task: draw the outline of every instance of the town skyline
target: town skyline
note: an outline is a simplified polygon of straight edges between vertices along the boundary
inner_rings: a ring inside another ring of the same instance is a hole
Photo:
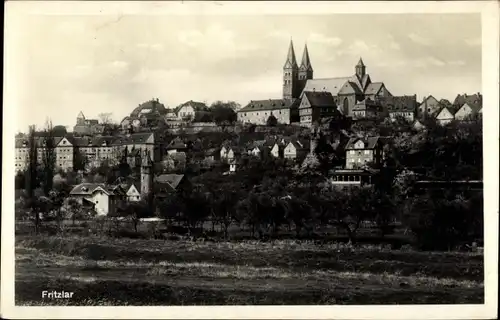
[[[416,95],[420,102],[424,96],[432,95],[439,99],[453,100],[457,94],[481,92],[481,35],[480,16],[475,14],[411,15],[393,15],[381,14],[367,15],[350,15],[300,16],[199,16],[197,23],[191,24],[177,16],[163,17],[124,16],[117,19],[99,16],[76,17],[72,16],[33,16],[15,45],[25,63],[16,79],[25,90],[16,100],[19,106],[37,105],[37,108],[19,108],[17,129],[24,132],[31,123],[41,128],[49,117],[54,123],[72,127],[78,113],[82,110],[87,118],[96,118],[100,112],[112,112],[114,122],[119,122],[139,104],[152,98],[159,98],[160,102],[171,108],[190,100],[210,103],[217,100],[232,100],[244,106],[251,100],[277,98],[282,96],[282,70],[290,41],[293,40],[296,56],[300,60],[306,42],[308,47],[315,78],[352,76],[356,62],[361,56],[373,81],[382,81],[394,95]],[[355,31],[343,26],[349,24],[356,25]]]

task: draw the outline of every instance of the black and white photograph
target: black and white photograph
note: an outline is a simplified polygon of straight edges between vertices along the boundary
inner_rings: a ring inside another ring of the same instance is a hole
[[[31,2],[6,2],[2,219],[2,313],[9,318],[25,317],[64,318],[85,317],[87,308],[64,312],[72,307],[183,307],[169,315],[168,308],[154,316],[183,318],[182,308],[199,307],[188,317],[207,318],[337,317],[348,318],[462,318],[497,317],[498,199],[498,3],[494,1],[429,3],[347,2],[169,2]],[[117,308],[104,313],[117,318],[149,317],[147,313]],[[301,309],[273,309],[272,314],[259,311],[259,306],[295,306]],[[357,313],[342,309],[307,309],[315,307],[359,307]],[[379,305],[392,306],[386,314],[369,310]],[[415,307],[412,313],[398,314],[398,308]],[[451,314],[444,307],[469,307]],[[224,307],[255,306],[243,312]],[[209,306],[224,306],[218,312]]]

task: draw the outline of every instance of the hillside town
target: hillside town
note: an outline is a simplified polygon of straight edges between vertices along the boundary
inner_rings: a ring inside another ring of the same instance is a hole
[[[423,138],[431,125],[435,130],[463,123],[477,123],[482,113],[482,95],[478,93],[459,93],[453,102],[431,95],[419,98],[415,95],[394,96],[383,82],[373,82],[361,57],[353,68],[353,74],[343,77],[314,79],[311,59],[306,44],[299,66],[291,41],[283,68],[283,96],[252,100],[242,107],[234,102],[217,101],[210,106],[205,103],[190,100],[174,108],[168,108],[157,97],[140,104],[117,124],[104,117],[103,121],[87,118],[83,112],[78,113],[72,132],[68,132],[64,126],[48,124],[47,128],[26,134],[20,133],[16,136],[15,167],[18,181],[24,181],[30,170],[30,155],[36,155],[36,170],[42,170],[52,158],[53,164],[51,186],[60,178],[68,182],[70,190],[65,196],[65,202],[74,201],[98,215],[116,215],[122,202],[154,202],[180,190],[187,184],[190,190],[205,183],[198,181],[205,172],[218,172],[221,177],[233,175],[246,168],[251,161],[286,167],[292,175],[306,176],[319,173],[321,182],[334,187],[371,186],[383,180],[381,171],[388,166],[387,161],[390,148],[403,139]],[[399,172],[409,169],[424,180],[429,177],[427,168],[401,166]]]

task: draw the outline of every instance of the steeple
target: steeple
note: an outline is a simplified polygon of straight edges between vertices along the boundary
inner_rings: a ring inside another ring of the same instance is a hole
[[[149,151],[144,150],[142,153],[142,160],[140,173],[141,175],[141,180],[140,191],[142,199],[147,199],[151,194],[152,189],[153,185],[152,168],[153,164],[150,155]]]
[[[290,43],[287,58],[285,63],[284,68],[296,68],[298,67],[297,64],[294,49],[293,44],[293,40],[290,40]]]
[[[307,44],[305,44],[304,50],[300,67],[301,72],[302,71],[313,71],[310,60],[308,52]]]
[[[359,79],[362,79],[366,73],[366,67],[363,62],[361,56],[355,68],[355,70],[356,74]]]

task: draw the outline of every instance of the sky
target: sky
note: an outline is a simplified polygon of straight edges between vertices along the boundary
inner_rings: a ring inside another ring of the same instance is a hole
[[[22,26],[11,45],[16,57],[13,68],[17,76],[11,80],[18,89],[13,100],[16,105],[18,130],[25,131],[30,123],[42,127],[48,117],[56,125],[65,125],[72,128],[80,111],[88,118],[98,118],[98,114],[104,112],[112,113],[113,120],[119,122],[139,104],[156,97],[169,108],[190,100],[210,103],[216,100],[232,100],[244,105],[253,99],[281,98],[282,92],[282,71],[291,38],[294,44],[296,56],[300,63],[305,42],[308,47],[315,78],[352,76],[357,61],[362,57],[372,81],[385,83],[387,89],[395,95],[416,94],[419,101],[430,94],[438,98],[453,100],[458,93],[475,93],[481,91],[481,23],[480,14],[326,14],[322,15],[193,15],[189,16],[169,15],[123,15],[119,16],[87,15],[30,15],[17,22]]]

